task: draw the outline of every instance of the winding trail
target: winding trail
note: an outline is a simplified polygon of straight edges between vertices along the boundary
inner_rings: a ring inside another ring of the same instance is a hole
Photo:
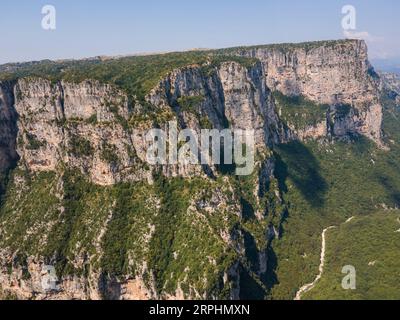
[[[354,219],[355,219],[354,215],[353,217],[350,217],[350,218],[346,220],[345,224],[350,222]]]
[[[325,264],[326,242],[326,233],[331,229],[338,228],[335,226],[331,226],[323,230],[322,235],[322,245],[320,263],[319,269],[319,273],[316,277],[313,282],[305,285],[301,287],[297,293],[295,299],[293,300],[301,300],[301,296],[305,293],[309,291],[314,288],[317,283],[321,278],[324,270]],[[351,222],[355,217],[353,216],[346,221],[345,224]],[[400,217],[399,219],[399,224],[400,222]]]
[[[299,289],[294,300],[301,300],[301,296],[315,287],[316,283],[321,279],[323,272],[325,264],[326,241],[326,233],[331,229],[336,228],[334,225],[323,230],[322,235],[322,245],[321,256],[320,260],[319,273],[316,277],[313,282],[305,285]]]

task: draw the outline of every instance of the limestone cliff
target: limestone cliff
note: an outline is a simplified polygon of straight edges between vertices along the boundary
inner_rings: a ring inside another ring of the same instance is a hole
[[[28,170],[34,172],[55,171],[61,162],[78,169],[84,174],[88,174],[94,183],[102,185],[110,185],[123,181],[138,181],[151,179],[151,170],[145,169],[147,147],[144,137],[147,129],[153,128],[153,122],[142,121],[139,126],[129,127],[129,120],[139,114],[142,107],[137,101],[129,105],[127,95],[114,87],[94,81],[87,81],[77,84],[62,81],[55,83],[39,78],[25,78],[17,81],[14,85],[2,84],[3,103],[1,108],[4,119],[2,127],[5,144],[2,158],[3,168],[7,167],[17,154]],[[205,123],[211,127],[219,129],[229,126],[236,129],[255,129],[258,146],[266,146],[278,135],[270,129],[278,126],[278,119],[262,74],[261,64],[256,65],[248,70],[236,62],[226,62],[209,75],[204,74],[200,66],[192,66],[174,71],[147,95],[146,101],[156,107],[157,115],[165,114],[165,120],[178,121],[181,128],[189,127],[198,131]],[[184,176],[196,172],[195,168],[166,166],[164,171],[167,176],[180,174]],[[199,102],[189,108],[181,101],[183,99],[200,98]]]
[[[367,46],[364,41],[354,40],[334,41],[310,43],[306,45],[274,45],[262,47],[235,49],[232,53],[259,59],[263,63],[267,86],[273,91],[278,91],[288,96],[302,96],[317,103],[331,105],[335,114],[335,106],[350,105],[352,110],[338,121],[325,121],[319,125],[326,128],[317,129],[311,136],[317,137],[332,133],[338,136],[344,136],[350,133],[356,133],[364,135],[381,145],[382,106],[379,101],[379,79],[368,60]]]

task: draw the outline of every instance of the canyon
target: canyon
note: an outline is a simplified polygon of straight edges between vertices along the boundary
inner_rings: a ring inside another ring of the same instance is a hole
[[[278,163],[274,147],[286,143],[314,141],[328,146],[337,142],[351,143],[357,137],[366,138],[381,152],[389,152],[382,127],[381,79],[369,62],[366,43],[358,40],[333,41],[232,48],[194,53],[193,61],[165,70],[162,62],[148,67],[164,71],[141,81],[149,85],[148,91],[130,90],[125,82],[99,79],[99,75],[108,74],[108,63],[127,65],[134,60],[133,68],[138,68],[135,58],[83,62],[83,67],[49,65],[57,71],[36,71],[36,64],[21,71],[10,67],[0,75],[0,170],[2,174],[0,228],[0,287],[4,293],[20,299],[235,299],[246,298],[242,284],[248,278],[266,297],[270,289],[270,247],[284,235],[281,231],[290,207],[284,198],[285,191],[276,171]],[[154,127],[167,130],[170,121],[176,122],[179,129],[191,128],[197,132],[205,128],[254,130],[256,151],[255,171],[245,180],[237,180],[219,165],[149,165],[146,160],[147,143],[145,132]],[[42,270],[45,265],[55,266],[59,281],[57,290],[44,290],[41,286]],[[86,68],[88,73],[78,81],[73,77]],[[164,59],[162,55],[148,59]]]

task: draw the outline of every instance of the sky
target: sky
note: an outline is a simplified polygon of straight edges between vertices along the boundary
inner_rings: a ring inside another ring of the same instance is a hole
[[[400,0],[394,0],[199,0],[112,0],[0,0],[0,63],[17,62],[47,59],[81,58],[102,55],[123,55],[140,53],[174,51],[198,48],[217,48],[244,45],[336,39],[347,37],[362,38],[368,42],[371,59],[391,59],[400,61]],[[343,5],[352,5],[356,10],[356,29],[349,31],[345,34],[342,25],[342,9]],[[56,10],[56,30],[46,30],[42,28],[42,8],[46,5],[53,5]]]

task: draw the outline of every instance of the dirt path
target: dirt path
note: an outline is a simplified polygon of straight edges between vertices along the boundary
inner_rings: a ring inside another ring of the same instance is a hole
[[[336,226],[331,226],[323,230],[322,235],[322,245],[320,263],[319,269],[319,273],[316,277],[313,282],[305,285],[301,287],[297,293],[295,299],[293,300],[301,300],[301,296],[305,293],[309,291],[314,288],[317,283],[321,278],[324,270],[325,264],[326,242],[326,233],[331,229],[336,228]],[[346,221],[345,224],[351,222],[355,217],[353,216]],[[399,224],[400,222],[400,217],[399,219]]]
[[[349,223],[350,222],[354,219],[356,218],[354,216],[352,217],[348,219],[347,219],[345,223]]]
[[[315,287],[316,283],[321,279],[323,272],[325,264],[326,241],[326,233],[331,229],[336,228],[334,225],[323,230],[322,235],[322,246],[320,262],[319,270],[319,274],[318,274],[313,282],[305,285],[299,289],[294,300],[301,300],[301,296]]]

